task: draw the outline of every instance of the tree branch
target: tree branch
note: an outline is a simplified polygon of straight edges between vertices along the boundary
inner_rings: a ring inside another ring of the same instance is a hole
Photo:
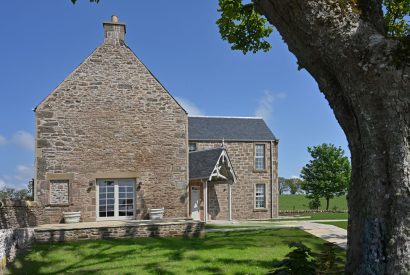
[[[381,33],[381,34],[386,35],[387,33],[382,7],[382,0],[359,0],[358,3],[358,7],[360,10],[362,14],[362,19],[368,22],[373,25],[373,27]]]

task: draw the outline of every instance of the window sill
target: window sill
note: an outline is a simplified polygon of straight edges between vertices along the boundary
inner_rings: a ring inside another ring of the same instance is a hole
[[[268,212],[268,209],[266,208],[255,208],[254,207],[253,212]]]
[[[69,202],[68,204],[49,204],[45,206],[47,207],[69,207],[70,206]]]
[[[254,169],[253,172],[256,173],[266,173],[269,171],[265,169],[264,170],[260,170]]]

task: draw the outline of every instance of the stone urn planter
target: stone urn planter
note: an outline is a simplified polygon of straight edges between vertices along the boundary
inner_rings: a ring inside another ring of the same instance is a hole
[[[151,220],[162,220],[163,218],[164,208],[149,208],[148,211],[150,219]]]
[[[63,212],[64,222],[67,223],[78,223],[80,221],[81,213],[80,211],[76,212]]]

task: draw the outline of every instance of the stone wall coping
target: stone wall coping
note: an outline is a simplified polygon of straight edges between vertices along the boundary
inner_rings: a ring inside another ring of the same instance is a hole
[[[21,200],[14,200],[6,199],[1,201],[0,202],[0,207],[40,207],[40,205],[39,203],[35,201]]]
[[[159,221],[143,220],[136,220],[114,221],[108,221],[88,222],[84,222],[68,224],[46,224],[38,226],[34,228],[36,232],[45,231],[53,231],[78,230],[100,228],[114,228],[127,227],[160,226],[174,225],[187,224],[197,224],[201,222],[190,219],[174,219],[172,220],[163,220]]]

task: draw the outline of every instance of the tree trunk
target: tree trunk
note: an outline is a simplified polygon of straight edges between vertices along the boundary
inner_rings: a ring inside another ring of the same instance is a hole
[[[326,198],[326,210],[329,210],[329,204],[330,198]]]
[[[267,18],[278,30],[287,44],[290,51],[296,55],[300,66],[306,68],[315,79],[327,99],[347,137],[352,157],[352,177],[348,195],[349,215],[347,263],[346,274],[410,274],[410,268],[410,92],[410,69],[392,61],[401,42],[385,38],[380,0],[341,1],[337,0],[255,0],[256,9]],[[359,1],[358,7],[353,5]]]

